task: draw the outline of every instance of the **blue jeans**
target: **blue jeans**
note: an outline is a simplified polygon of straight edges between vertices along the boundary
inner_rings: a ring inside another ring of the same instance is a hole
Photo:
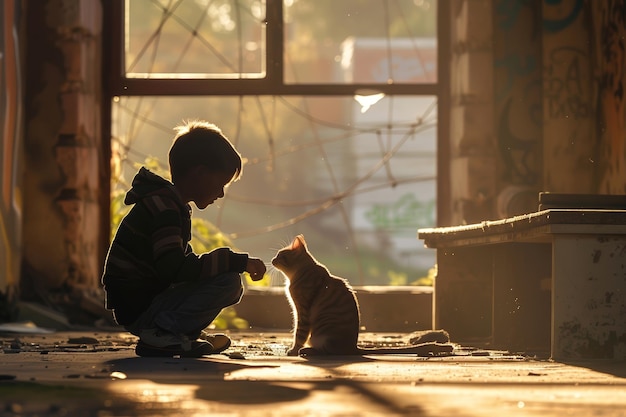
[[[125,327],[130,333],[138,336],[142,330],[157,327],[171,333],[178,335],[184,334],[194,339],[216,318],[223,308],[239,303],[243,294],[243,288],[240,274],[232,272],[221,274],[210,279],[174,284],[156,296],[147,310],[133,323]]]

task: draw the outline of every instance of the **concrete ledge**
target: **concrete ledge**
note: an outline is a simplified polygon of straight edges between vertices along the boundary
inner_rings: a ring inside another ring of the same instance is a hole
[[[410,332],[418,330],[427,330],[432,328],[432,299],[433,291],[432,287],[418,286],[365,286],[355,287],[361,310],[361,321],[362,331],[375,332]],[[252,328],[275,329],[291,329],[293,324],[291,310],[283,288],[279,287],[248,287],[241,302],[235,307],[239,316],[247,320]]]

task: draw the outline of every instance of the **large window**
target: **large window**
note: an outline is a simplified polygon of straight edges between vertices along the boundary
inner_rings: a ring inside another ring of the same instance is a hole
[[[167,154],[175,125],[187,119],[205,119],[218,124],[246,158],[242,179],[230,187],[225,198],[203,211],[193,212],[217,226],[239,248],[267,261],[296,234],[304,233],[313,254],[336,274],[348,278],[353,285],[411,284],[428,275],[435,262],[434,255],[416,239],[417,228],[436,225],[437,63],[436,4],[434,0],[204,0],[129,0],[118,3],[117,21],[125,23],[115,44],[119,46],[116,66],[121,72],[112,74],[113,98],[113,193],[124,193],[138,166],[146,163],[163,173],[167,171]],[[277,275],[273,284],[283,284]]]

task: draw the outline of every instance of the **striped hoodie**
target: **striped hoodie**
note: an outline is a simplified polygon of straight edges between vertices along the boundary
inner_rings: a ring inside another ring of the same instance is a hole
[[[118,323],[122,325],[131,324],[146,310],[155,296],[174,283],[210,278],[225,272],[244,272],[249,256],[245,253],[235,253],[225,246],[200,255],[194,253],[189,242],[191,238],[191,207],[183,201],[172,183],[142,167],[133,180],[131,189],[127,192],[124,203],[133,206],[120,224],[107,254],[102,281],[106,294],[105,305],[107,309],[112,310]]]

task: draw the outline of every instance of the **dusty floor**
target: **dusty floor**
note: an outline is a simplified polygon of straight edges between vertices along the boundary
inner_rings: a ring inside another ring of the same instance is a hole
[[[564,416],[626,416],[626,364],[610,362],[566,364],[517,355],[458,347],[455,356],[424,358],[407,355],[369,355],[365,357],[339,357],[310,360],[285,356],[291,337],[283,332],[230,332],[233,346],[223,354],[198,359],[162,358],[139,358],[134,355],[135,337],[119,332],[87,331],[40,334],[1,333],[0,374],[0,416],[352,416]],[[401,344],[408,335],[365,333],[361,339],[362,343],[377,345]]]

